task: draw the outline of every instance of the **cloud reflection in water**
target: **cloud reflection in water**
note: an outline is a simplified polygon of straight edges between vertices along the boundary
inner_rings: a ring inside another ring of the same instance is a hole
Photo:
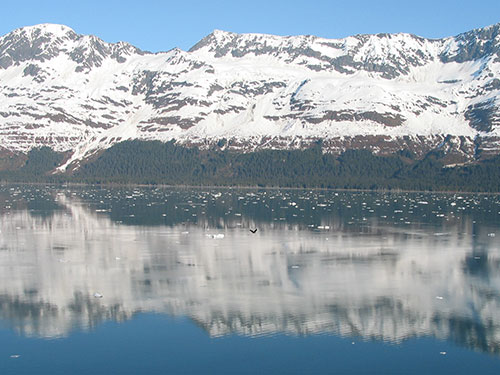
[[[439,226],[432,225],[407,228],[379,222],[354,230],[333,224],[331,230],[308,230],[305,225],[277,227],[273,222],[258,222],[259,230],[255,235],[247,229],[256,222],[243,214],[238,220],[249,225],[234,225],[216,228],[203,221],[165,225],[127,225],[113,219],[109,212],[92,209],[74,194],[60,193],[52,197],[58,206],[51,211],[21,206],[2,212],[0,227],[0,320],[22,334],[39,337],[67,336],[73,330],[92,328],[104,320],[124,321],[139,312],[153,312],[189,317],[214,337],[234,333],[245,335],[271,335],[277,333],[300,335],[327,333],[396,342],[412,337],[428,335],[443,339],[452,339],[466,346],[494,353],[500,353],[500,259],[498,238],[478,230],[470,217]],[[223,233],[223,238],[207,235]],[[94,293],[102,294],[103,298],[95,298]],[[6,204],[14,204],[11,196]]]

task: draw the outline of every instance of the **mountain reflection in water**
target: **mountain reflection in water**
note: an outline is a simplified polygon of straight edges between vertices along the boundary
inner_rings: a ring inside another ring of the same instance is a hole
[[[105,320],[123,321],[140,312],[152,312],[189,317],[214,337],[234,333],[245,335],[268,335],[279,333],[302,335],[325,333],[396,342],[412,337],[428,335],[487,352],[500,353],[500,250],[493,220],[500,212],[497,196],[411,195],[319,192],[239,191],[98,190],[15,187],[3,187],[0,193],[0,318],[4,324],[24,335],[42,337],[66,337],[71,331],[93,327]],[[253,235],[248,228],[259,229]]]

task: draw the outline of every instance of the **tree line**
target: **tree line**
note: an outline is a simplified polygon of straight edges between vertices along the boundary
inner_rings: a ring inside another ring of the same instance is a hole
[[[247,153],[224,150],[217,146],[206,150],[179,145],[174,142],[146,141],[132,140],[119,143],[106,150],[93,160],[88,162],[71,174],[59,175],[50,173],[62,160],[63,156],[46,147],[31,150],[23,167],[13,171],[0,171],[0,179],[4,181],[35,182],[73,182],[99,184],[115,183],[120,184],[141,184],[194,185],[280,187],[319,188],[434,190],[500,192],[500,156],[462,167],[446,168],[443,161],[445,155],[437,151],[432,151],[419,160],[406,149],[388,156],[375,155],[366,150],[347,150],[339,156],[323,153],[319,143],[310,148],[302,150],[263,150]]]

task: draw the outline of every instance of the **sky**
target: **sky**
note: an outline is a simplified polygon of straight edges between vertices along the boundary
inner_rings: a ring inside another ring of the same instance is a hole
[[[438,38],[455,35],[476,28],[500,22],[500,0],[368,0],[300,0],[251,0],[247,1],[231,0],[179,0],[175,1],[163,0],[77,0],[73,1],[47,0],[4,1],[0,18],[0,34],[3,35],[19,27],[43,23],[54,23],[67,25],[80,34],[93,34],[108,42],[126,41],[141,49],[154,52],[163,51],[176,47],[186,50],[215,29],[241,33],[261,33],[281,35],[314,35],[327,38],[342,38],[350,35],[370,33],[391,33],[406,32],[430,38]]]

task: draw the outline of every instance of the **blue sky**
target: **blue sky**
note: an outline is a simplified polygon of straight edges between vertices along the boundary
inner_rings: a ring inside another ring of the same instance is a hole
[[[240,33],[251,32],[284,35],[310,34],[328,38],[340,38],[354,34],[388,32],[406,32],[432,38],[454,35],[464,31],[500,22],[500,0],[414,0],[410,1],[400,0],[346,0],[342,1],[312,0],[305,1],[289,0],[257,0],[243,1],[207,0],[203,1],[191,0],[168,1],[152,0],[135,1],[129,0],[69,1],[47,0],[39,1],[26,0],[2,2],[0,34],[5,34],[16,28],[41,23],[60,23],[71,27],[78,33],[96,35],[108,42],[126,41],[140,48],[154,52],[168,50],[174,47],[187,49],[213,30],[218,29]]]

